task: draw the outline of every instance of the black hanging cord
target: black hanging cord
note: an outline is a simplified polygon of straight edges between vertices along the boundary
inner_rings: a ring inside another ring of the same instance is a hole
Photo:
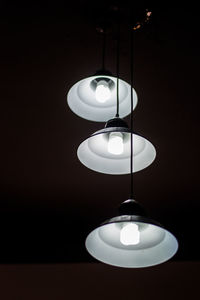
[[[103,30],[103,35],[102,33],[103,38],[102,45],[102,70],[105,70],[105,57],[106,43],[106,27],[104,26],[102,30]]]
[[[131,106],[130,123],[131,134],[130,149],[130,198],[133,199],[133,141],[134,143],[133,138],[133,58],[133,35],[134,33],[132,28],[131,27],[130,45],[130,56],[131,78]]]
[[[120,46],[120,26],[119,15],[119,11],[118,13],[117,30],[117,47],[116,64],[116,69],[117,81],[117,85],[116,89],[117,95],[116,93],[117,100],[116,117],[119,117],[119,54],[120,50],[119,52]]]

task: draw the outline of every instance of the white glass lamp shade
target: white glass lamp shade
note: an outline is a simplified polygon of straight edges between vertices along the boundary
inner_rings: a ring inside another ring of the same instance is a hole
[[[114,127],[106,128],[102,130],[98,131],[82,142],[79,146],[77,151],[77,155],[82,164],[91,169],[97,172],[108,174],[116,175],[123,174],[130,174],[130,150],[131,134],[133,135],[133,172],[139,171],[149,166],[154,160],[156,156],[156,151],[153,145],[146,139],[138,135],[131,133],[129,129],[128,128]],[[111,134],[116,133],[114,137]],[[117,135],[118,132],[121,136]]]
[[[86,240],[86,249],[96,259],[107,264],[120,267],[131,268],[137,268],[148,267],[163,263],[168,260],[173,256],[174,256],[178,249],[178,243],[175,237],[158,223],[146,217],[136,216],[120,216],[111,219],[104,223],[89,234]],[[136,236],[137,241],[128,244],[124,243],[121,237],[121,233],[124,228],[131,224],[134,225],[133,235],[135,234],[140,236]],[[136,227],[137,231],[135,232]]]
[[[96,75],[79,81],[72,86],[68,93],[67,97],[67,101],[70,108],[74,113],[83,118],[88,120],[100,122],[104,122],[114,117],[116,113],[116,88],[117,78],[115,77],[104,75]],[[131,111],[130,107],[131,91],[130,85],[123,80],[119,79],[119,108],[120,117],[124,117],[128,115]],[[133,88],[133,110],[137,104],[137,94]]]

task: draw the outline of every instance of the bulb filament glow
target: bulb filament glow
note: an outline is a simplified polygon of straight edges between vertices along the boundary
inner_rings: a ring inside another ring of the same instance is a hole
[[[131,224],[126,225],[121,229],[120,234],[120,242],[124,245],[135,245],[139,244],[140,240],[140,233],[138,229],[138,225],[134,223],[129,223]]]
[[[101,103],[103,103],[110,99],[111,95],[111,93],[108,83],[104,80],[100,80],[97,85],[95,93],[96,100]]]
[[[123,153],[124,148],[123,141],[123,134],[119,132],[112,132],[109,134],[108,145],[108,152],[110,152],[112,154],[118,155]]]

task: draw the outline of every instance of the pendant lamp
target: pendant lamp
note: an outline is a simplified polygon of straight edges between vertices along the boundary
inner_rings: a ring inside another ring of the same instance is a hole
[[[134,143],[133,159],[134,163],[133,168],[134,173],[148,167],[154,160],[156,155],[155,147],[146,139],[133,133],[133,131],[129,129],[127,123],[121,118],[124,116],[125,108],[127,108],[127,112],[131,112],[131,117],[134,107],[134,99],[136,99],[136,94],[132,87],[133,87],[133,83],[131,81],[131,85],[127,85],[125,89],[124,89],[122,84],[120,89],[119,68],[119,39],[120,27],[118,22],[117,56],[116,62],[117,76],[115,84],[116,88],[113,91],[113,95],[112,118],[105,124],[105,128],[94,133],[80,144],[77,151],[77,155],[82,164],[91,169],[97,172],[114,175],[127,174],[130,172],[130,144]],[[107,116],[112,112],[107,108],[103,116]],[[127,98],[122,97],[126,89]],[[89,109],[87,111],[89,114]]]
[[[178,243],[173,234],[166,229],[159,223],[149,218],[143,208],[133,198],[133,171],[138,171],[147,166],[155,159],[155,149],[152,144],[145,139],[133,134],[133,114],[131,108],[131,130],[129,130],[123,120],[115,118],[107,123],[104,129],[93,134],[89,139],[85,141],[79,146],[78,153],[79,159],[81,158],[83,163],[88,166],[105,172],[112,169],[112,174],[117,174],[113,171],[121,172],[120,174],[129,170],[131,182],[131,188],[130,199],[122,203],[119,208],[119,215],[106,221],[97,228],[90,232],[86,239],[85,245],[88,252],[96,259],[104,263],[115,266],[129,268],[137,268],[148,267],[160,264],[168,260],[175,255],[178,249]],[[131,87],[133,82],[133,33],[131,29]],[[131,107],[132,105],[133,93],[131,89]],[[120,159],[114,159],[114,157],[121,158],[121,164],[119,163]],[[127,170],[123,169],[125,164]],[[99,163],[95,165],[95,160]],[[112,153],[112,157],[108,156]],[[87,154],[90,153],[90,158]],[[127,155],[125,159],[125,152]]]
[[[110,120],[106,123],[105,128],[94,133],[80,144],[77,151],[77,155],[82,164],[91,169],[97,172],[108,174],[116,175],[123,174],[130,174],[131,144],[134,144],[132,157],[133,172],[139,171],[149,166],[154,160],[156,156],[156,151],[152,143],[143,137],[133,133],[128,127],[125,121],[117,117]]]
[[[174,256],[178,249],[178,243],[175,237],[159,223],[149,218],[146,214],[141,206],[137,202],[132,199],[129,199],[121,204],[119,211],[119,215],[106,221],[97,228],[95,229],[87,236],[85,245],[88,252],[96,259],[107,264],[120,267],[131,268],[137,268],[148,267],[163,263],[168,260],[173,256]]]
[[[67,101],[70,108],[74,113],[83,118],[92,121],[101,122],[105,122],[110,119],[115,115],[116,105],[116,97],[117,91],[119,95],[120,114],[122,118],[130,114],[131,111],[130,106],[130,96],[131,98],[130,85],[119,77],[119,27],[118,27],[117,50],[116,69],[117,77],[113,76],[112,73],[105,68],[106,33],[106,29],[102,28],[103,37],[102,54],[102,68],[93,75],[87,78],[81,80],[74,84],[69,91],[67,95]],[[137,104],[137,94],[133,88],[133,102],[132,109],[134,110]]]
[[[93,76],[83,79],[74,84],[69,91],[67,97],[67,101],[70,108],[75,114],[85,119],[92,121],[101,122],[105,122],[110,119],[115,115],[116,105],[116,96],[117,78],[113,76],[106,71],[101,71],[103,72],[98,72]],[[122,118],[130,114],[130,85],[126,82],[119,78],[119,94],[120,114]],[[133,88],[133,110],[136,106],[137,102],[137,94]]]

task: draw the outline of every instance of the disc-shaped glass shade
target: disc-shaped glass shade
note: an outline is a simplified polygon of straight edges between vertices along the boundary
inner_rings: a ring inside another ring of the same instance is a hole
[[[119,267],[136,268],[147,267],[163,263],[171,258],[177,251],[178,247],[178,243],[175,237],[158,223],[151,220],[145,217],[133,216],[120,216],[109,220],[91,232],[86,239],[86,247],[88,251],[93,257],[102,262]],[[122,238],[122,234],[127,234],[127,229],[134,234],[137,234],[136,240],[134,237],[133,242],[129,241],[127,245]],[[135,232],[135,228],[137,228],[137,232]],[[132,224],[132,229],[130,224]]]
[[[133,135],[133,172],[139,171],[149,166],[154,160],[156,156],[156,151],[153,145],[146,139],[138,135],[131,133],[130,130],[126,128],[122,127],[110,127],[96,132],[87,139],[82,142],[79,146],[77,152],[78,157],[82,164],[91,169],[97,172],[116,175],[122,174],[126,174],[130,173],[130,152],[131,134]],[[113,133],[116,133],[116,137],[113,137]],[[121,136],[117,136],[120,132]],[[113,151],[116,149],[121,151]]]
[[[83,118],[89,120],[93,121],[104,122],[114,117],[116,113],[116,98],[117,100],[116,88],[117,78],[111,76],[103,75],[97,75],[82,80],[73,85],[69,91],[67,97],[68,104],[70,108],[74,113]],[[131,92],[130,85],[123,80],[119,79],[119,113],[122,118],[128,115],[131,111],[130,106]],[[133,110],[136,106],[137,102],[137,96],[135,91],[133,88]]]

